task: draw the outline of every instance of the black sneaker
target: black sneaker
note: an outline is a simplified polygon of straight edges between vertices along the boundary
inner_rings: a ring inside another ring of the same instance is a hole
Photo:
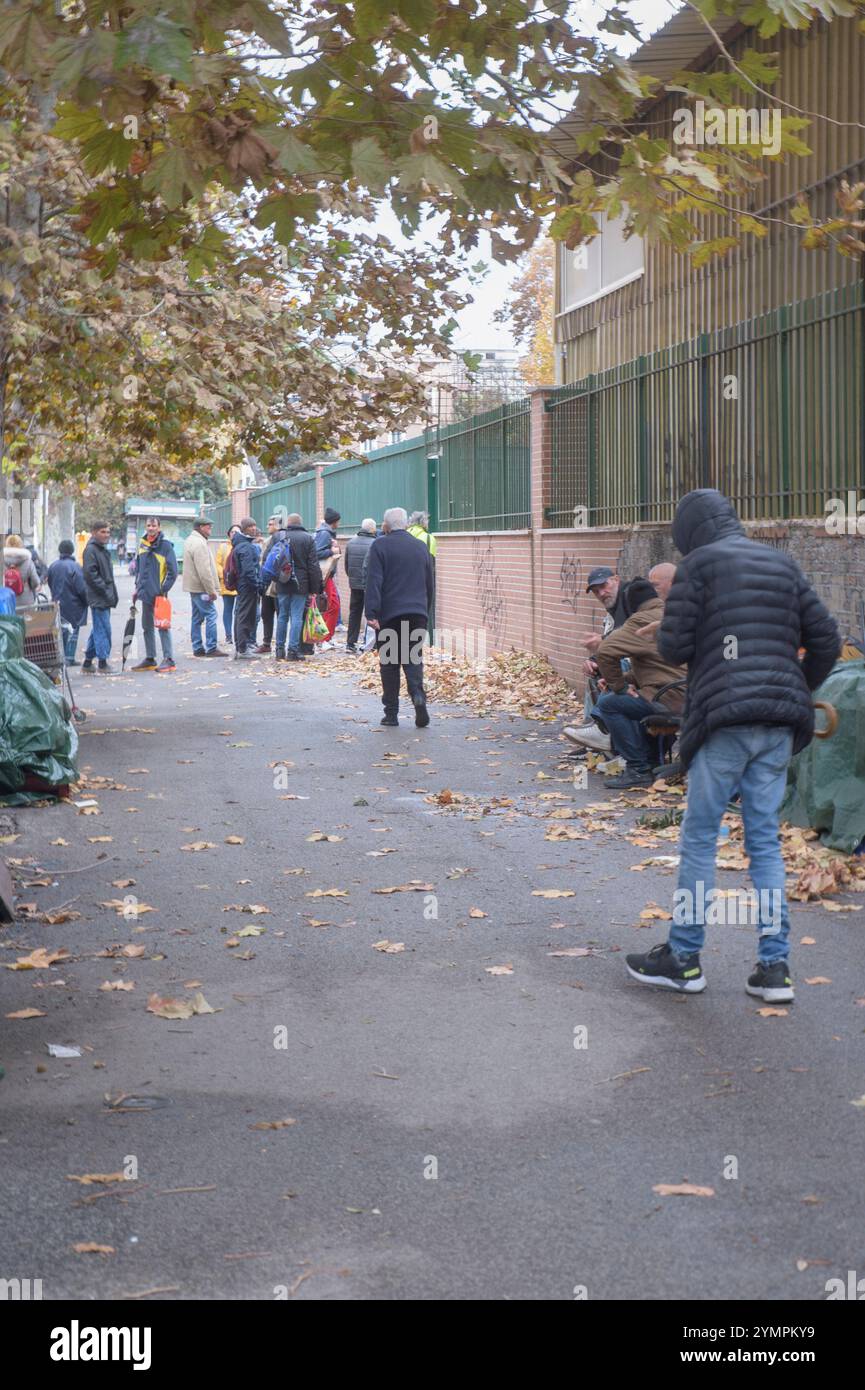
[[[192,654],[194,658],[204,658],[206,654],[203,648],[199,650],[194,650]]]
[[[112,668],[107,661],[98,661],[97,673],[105,675],[110,675],[114,673]]]
[[[415,723],[417,727],[427,727],[430,722],[430,718],[426,702],[425,693],[421,693],[411,698],[415,708]]]
[[[747,981],[746,992],[750,995],[761,998],[768,1003],[792,1002],[795,998],[787,960],[782,960],[770,964],[758,963]]]
[[[228,656],[228,653],[222,650],[218,647],[213,648],[205,651],[204,656],[208,658],[223,658]]]
[[[82,673],[93,674],[95,670],[92,661],[86,659],[82,664],[81,669]]]
[[[627,768],[621,774],[604,778],[604,787],[612,789],[618,789],[643,788],[651,786],[654,779],[652,772],[641,772]]]
[[[176,671],[176,663],[171,659],[165,658],[157,668],[157,673],[172,673]]]
[[[140,671],[157,670],[157,662],[155,658],[145,657],[143,660],[131,668],[134,671]]]
[[[626,963],[629,974],[639,982],[684,992],[696,993],[704,991],[707,982],[702,974],[699,953],[680,958],[676,956],[666,942],[653,947],[647,954],[627,954]]]
[[[391,715],[385,715],[380,722],[381,725],[391,727],[398,727],[398,717]]]
[[[291,661],[304,661],[308,658],[300,651],[296,651],[292,649],[288,649],[286,653],[286,660]]]

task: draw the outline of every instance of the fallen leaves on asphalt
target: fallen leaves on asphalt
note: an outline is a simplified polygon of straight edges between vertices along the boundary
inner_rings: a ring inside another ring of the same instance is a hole
[[[14,964],[8,964],[4,967],[10,970],[46,969],[57,961],[69,959],[70,953],[65,947],[58,950],[49,950],[43,946],[32,951],[29,955],[18,958]]]
[[[280,1130],[294,1125],[298,1122],[293,1118],[286,1118],[275,1121],[263,1121],[248,1125],[249,1129],[257,1131]]]
[[[34,1008],[26,1008],[18,1011],[7,1013],[5,1017],[11,1020],[22,1020],[37,1017],[43,1017],[47,1016],[45,1012]]]
[[[127,1181],[126,1176],[122,1171],[109,1174],[89,1173],[81,1175],[66,1175],[66,1180],[76,1182],[82,1185],[105,1184],[110,1184]]]
[[[72,1246],[72,1250],[76,1253],[93,1253],[105,1256],[116,1254],[114,1246],[104,1245],[93,1242],[78,1242]]]
[[[412,880],[405,884],[373,889],[373,893],[386,895],[401,892],[419,891],[420,892],[430,892],[434,891],[434,885],[417,880]]]
[[[374,949],[383,953],[393,954],[405,951],[405,944],[401,942],[392,942],[386,938],[372,944]]]
[[[98,902],[98,906],[115,910],[118,915],[124,918],[143,915],[143,914],[157,911],[157,909],[145,903],[116,899]]]
[[[511,963],[484,968],[486,973],[496,976],[513,975],[514,969]]]
[[[541,890],[532,890],[532,896],[537,896],[545,898],[558,898],[571,897],[576,895],[574,890],[547,889]]]
[[[129,992],[135,989],[135,982],[129,981],[115,980],[117,981],[106,981],[98,987],[100,991],[105,992],[115,991],[122,992]]]
[[[189,852],[198,852],[216,848],[215,842],[201,841],[195,841],[181,846],[181,850]]]
[[[789,1012],[786,1008],[781,1008],[769,1006],[760,1008],[756,1011],[759,1016],[764,1018],[773,1017],[787,1017]]]
[[[196,1015],[217,1013],[207,1002],[202,993],[198,992],[190,1000],[180,1000],[172,998],[162,997],[155,993],[150,996],[146,1007],[147,1011],[166,1019],[189,1019]]]

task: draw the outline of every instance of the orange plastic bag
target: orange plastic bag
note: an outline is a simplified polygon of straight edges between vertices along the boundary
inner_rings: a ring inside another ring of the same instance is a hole
[[[166,596],[158,595],[154,601],[154,624],[157,629],[169,629],[171,625],[172,612],[170,600]]]

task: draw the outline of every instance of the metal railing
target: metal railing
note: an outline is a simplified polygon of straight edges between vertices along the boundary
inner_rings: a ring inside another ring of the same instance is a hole
[[[438,457],[438,531],[506,530],[527,528],[530,523],[530,400],[524,398],[440,428],[433,436]]]
[[[865,295],[860,281],[624,364],[554,392],[545,405],[551,416],[552,450],[551,501],[545,518],[552,526],[599,526],[670,520],[679,496],[696,487],[716,487],[731,498],[743,516],[754,519],[823,516],[827,499],[865,484]]]

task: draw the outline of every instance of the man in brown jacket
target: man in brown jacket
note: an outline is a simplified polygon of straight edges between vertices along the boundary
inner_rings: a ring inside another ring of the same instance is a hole
[[[685,680],[686,667],[669,665],[659,654],[654,637],[663,614],[663,603],[654,587],[645,579],[637,578],[625,587],[624,600],[627,617],[623,625],[605,637],[595,652],[603,691],[591,713],[608,728],[616,751],[625,759],[626,769],[620,776],[605,778],[605,786],[618,789],[646,786],[652,783],[656,746],[639,722],[652,713],[652,703],[658,699],[658,691],[671,682]],[[661,702],[675,714],[684,707],[684,690],[673,690],[661,695]],[[627,674],[622,671],[623,658],[631,664]],[[649,634],[642,632],[650,624]]]

